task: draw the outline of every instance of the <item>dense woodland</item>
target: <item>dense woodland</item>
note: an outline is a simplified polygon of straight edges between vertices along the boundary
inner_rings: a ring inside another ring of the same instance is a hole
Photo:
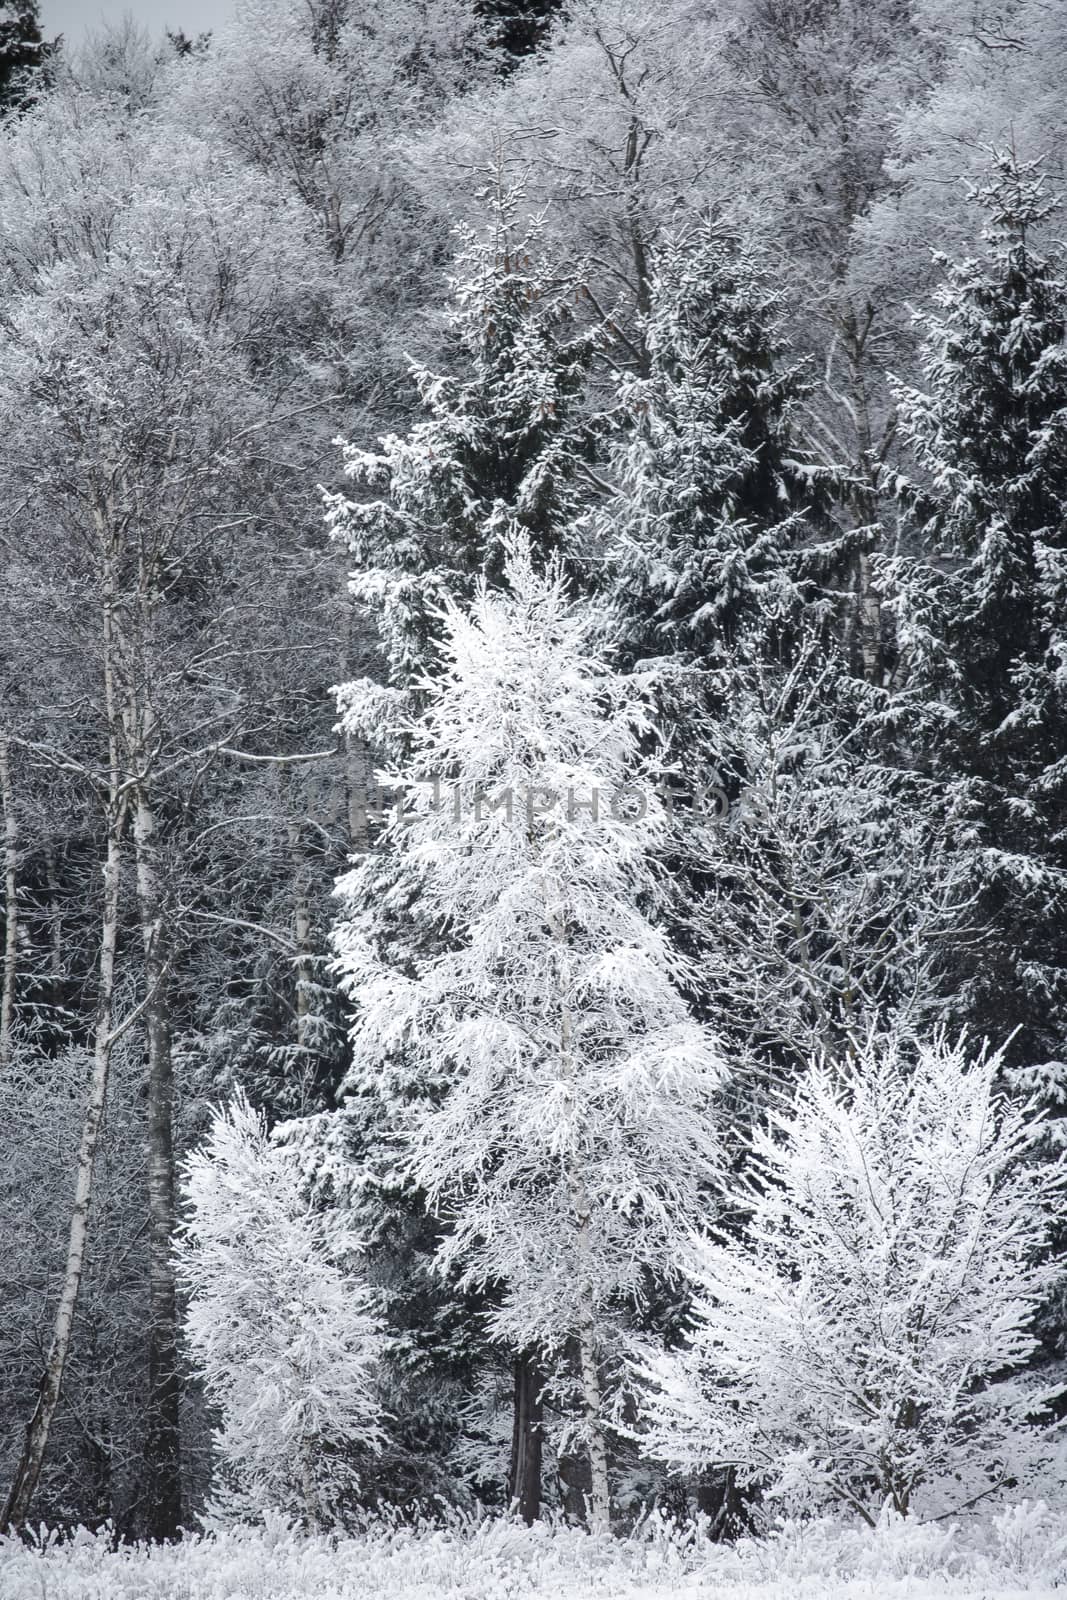
[[[0,5],[0,1526],[110,1524],[123,1538],[278,1512],[316,1530],[477,1505],[622,1529],[653,1502],[728,1539],[776,1506],[937,1517],[1064,1487],[1067,1321],[1062,1264],[1067,995],[1067,7],[1041,0],[243,0],[210,37],[105,31],[78,52],[43,37],[34,0]]]

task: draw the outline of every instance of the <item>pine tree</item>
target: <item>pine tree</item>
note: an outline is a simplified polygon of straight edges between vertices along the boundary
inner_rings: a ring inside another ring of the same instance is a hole
[[[461,229],[462,247],[454,276],[450,339],[463,368],[453,377],[417,367],[412,371],[425,417],[404,437],[386,436],[378,453],[346,445],[344,471],[366,498],[326,495],[328,525],[356,560],[351,593],[376,616],[390,687],[404,692],[432,661],[436,613],[445,596],[472,597],[478,576],[499,582],[503,548],[514,529],[522,529],[542,557],[561,551],[578,506],[577,466],[588,450],[588,428],[579,408],[595,346],[595,333],[580,319],[581,276],[556,270],[545,260],[543,224],[536,218],[523,230],[519,225],[522,193],[512,189],[490,200],[490,220],[481,236]],[[365,731],[372,737],[380,699],[368,685]],[[355,722],[355,690],[346,688],[346,714]]]
[[[416,367],[414,375],[425,417],[405,437],[387,436],[376,453],[346,446],[346,470],[362,496],[328,495],[328,523],[356,560],[351,587],[357,605],[372,613],[385,662],[377,678],[346,683],[337,696],[351,744],[397,755],[407,741],[404,727],[426,693],[421,676],[434,664],[442,601],[473,597],[477,581],[502,582],[502,552],[518,530],[541,555],[563,552],[582,500],[581,468],[591,449],[591,433],[581,408],[597,335],[581,315],[581,273],[554,268],[545,258],[544,229],[538,219],[521,228],[522,193],[510,190],[493,198],[484,233],[464,232],[454,280],[450,340],[459,370],[453,378]],[[444,1393],[461,1371],[497,1358],[459,1329],[472,1302],[428,1281],[426,1268],[438,1234],[420,1196],[398,1180],[386,1153],[397,1107],[378,1082],[369,1086],[349,1124],[353,1155],[371,1162],[376,1176],[360,1196],[360,1224],[375,1242],[378,1266],[394,1286],[393,1311],[422,1353],[410,1372],[414,1383]],[[391,919],[395,952],[423,955],[442,944],[442,932],[416,916],[388,854],[377,853],[364,864],[376,884],[371,896]],[[521,1398],[536,1382],[520,1351],[515,1370],[515,1428],[529,1411]],[[536,1516],[540,1501],[540,1472],[535,1481],[512,1483],[525,1515]],[[417,1068],[400,1064],[412,1095],[432,1094],[436,1085]],[[529,1431],[517,1455],[533,1460]]]
[[[548,36],[554,18],[561,11],[561,0],[477,0],[476,7],[478,15],[484,19],[490,31],[490,42],[503,54],[503,67],[505,71],[512,69],[524,58],[535,52]]]
[[[0,116],[25,106],[31,97],[30,80],[39,76],[54,48],[45,43],[41,33],[39,0],[5,0],[0,6]]]
[[[1035,1348],[1031,1318],[1062,1266],[1046,1254],[1050,1222],[1063,1197],[1064,1173],[1029,1159],[1041,1130],[1033,1113],[995,1092],[1001,1058],[938,1039],[918,1047],[907,1036],[870,1034],[852,1064],[813,1064],[792,1101],[783,1098],[754,1138],[747,1170],[728,1196],[728,1210],[747,1217],[741,1234],[719,1233],[694,1249],[691,1271],[698,1294],[688,1346],[646,1361],[648,1447],[677,1465],[728,1462],[792,1509],[848,1508],[873,1525],[887,1502],[899,1515],[946,1516],[1002,1493],[1062,1493],[1063,1458],[1041,1406],[1050,1398],[1024,1370]]]
[[[904,755],[929,767],[945,786],[946,808],[957,833],[974,844],[981,915],[987,927],[979,964],[959,953],[960,1010],[981,1031],[1005,1036],[1014,1025],[1022,1028],[1011,1054],[1019,1061],[1063,1060],[1067,1027],[1067,951],[1062,934],[1067,868],[1062,818],[1067,792],[1067,706],[1063,676],[1067,603],[1067,278],[1061,263],[1042,253],[1036,241],[1056,209],[1036,166],[997,154],[991,179],[974,197],[987,215],[985,256],[958,264],[947,262],[935,313],[920,319],[927,338],[921,356],[925,390],[896,385],[903,434],[925,476],[921,487],[898,479],[895,489],[918,533],[919,553],[886,563],[885,582],[895,593],[904,691],[898,708]]]
[[[876,759],[879,697],[851,679],[834,638],[834,579],[846,570],[857,536],[836,529],[830,511],[832,475],[807,463],[793,436],[807,381],[781,337],[782,297],[753,251],[714,225],[663,240],[658,254],[645,330],[648,372],[623,380],[620,398],[628,427],[612,460],[618,489],[599,517],[609,550],[613,638],[622,660],[655,670],[658,705],[679,773],[672,869],[678,891],[671,919],[701,974],[696,1002],[743,1058],[750,1086],[796,1075],[814,1050],[844,1051],[877,1006],[894,1003],[927,967],[915,944],[917,930],[939,920],[923,861],[930,835],[915,819],[896,827],[905,786],[892,784]],[[683,797],[701,791],[707,798],[696,807]],[[890,950],[908,966],[894,975]]]
[[[353,1028],[353,1090],[382,1085],[398,1102],[393,1135],[413,1183],[427,1192],[446,1224],[437,1250],[440,1267],[459,1271],[461,1285],[503,1289],[487,1320],[493,1335],[518,1351],[534,1345],[545,1363],[575,1345],[580,1408],[571,1425],[589,1456],[592,1518],[608,1516],[605,1373],[621,1308],[640,1300],[649,1277],[670,1273],[673,1252],[698,1213],[700,1184],[709,1178],[715,1141],[710,1102],[724,1072],[712,1039],[689,1015],[678,986],[692,976],[648,913],[662,895],[653,858],[667,819],[638,746],[651,730],[641,684],[606,667],[589,649],[593,623],[567,599],[560,576],[538,577],[521,534],[505,571],[509,596],[481,590],[471,613],[446,608],[443,672],[427,686],[428,708],[413,732],[413,757],[388,775],[407,803],[384,835],[405,900],[445,936],[437,948],[400,960],[374,895],[374,862],[359,865],[340,885],[348,913],[337,940],[347,985],[359,1007]],[[444,801],[435,778],[453,785]],[[413,1068],[423,1095],[410,1094]]]
[[[789,363],[781,335],[782,293],[772,286],[751,249],[711,224],[665,238],[658,250],[644,330],[648,372],[623,379],[619,399],[624,428],[612,465],[619,490],[601,514],[622,649],[628,659],[666,656],[707,666],[736,658],[741,644],[765,657],[786,653],[804,605],[818,597],[814,583],[830,557],[816,542],[825,525],[826,495],[818,471],[805,462],[792,436],[796,409],[807,390],[801,366]]]

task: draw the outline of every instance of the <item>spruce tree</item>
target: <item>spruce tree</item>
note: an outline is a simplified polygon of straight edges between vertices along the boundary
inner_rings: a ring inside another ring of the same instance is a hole
[[[674,1254],[699,1220],[717,1146],[711,1100],[725,1072],[713,1036],[693,1019],[679,991],[687,966],[657,924],[662,885],[656,849],[668,822],[653,788],[657,769],[639,751],[650,728],[643,681],[609,668],[592,649],[589,608],[568,598],[556,567],[543,576],[531,566],[528,542],[519,534],[509,563],[507,596],[481,591],[472,612],[449,607],[442,672],[429,688],[428,708],[412,731],[413,756],[390,774],[409,802],[382,837],[409,899],[427,920],[451,933],[447,946],[407,958],[383,937],[375,864],[369,857],[338,885],[348,912],[337,941],[344,982],[357,1004],[351,1087],[362,1093],[372,1081],[399,1098],[393,1143],[400,1164],[431,1197],[445,1224],[436,1256],[470,1288],[498,1291],[484,1322],[499,1341],[564,1369],[549,1391],[564,1408],[574,1379],[579,1398],[566,1427],[588,1460],[590,1519],[606,1522],[608,1510],[607,1388],[621,1320],[673,1266]],[[414,1100],[394,1067],[399,1056],[438,1090]],[[443,800],[433,780],[446,776],[451,790]]]
[[[4,0],[0,5],[0,117],[26,106],[32,97],[30,84],[32,79],[41,73],[55,47],[44,42],[41,31],[39,0]]]
[[[386,435],[377,451],[345,446],[345,472],[362,496],[327,495],[327,522],[353,555],[352,594],[376,617],[389,687],[404,691],[432,664],[436,626],[432,618],[445,597],[471,599],[478,577],[500,582],[504,543],[521,528],[539,556],[560,554],[581,501],[577,466],[589,452],[589,428],[580,409],[597,335],[580,317],[581,275],[557,270],[546,258],[542,223],[536,218],[524,228],[520,223],[521,193],[512,189],[492,198],[484,233],[461,230],[462,245],[453,282],[450,340],[460,371],[447,376],[416,365],[412,371],[424,417],[404,436]],[[376,712],[372,696],[366,732],[372,738]],[[348,716],[354,715],[352,692],[347,690]]]
[[[341,686],[338,700],[350,742],[393,757],[405,751],[409,721],[426,699],[426,678],[436,666],[443,604],[472,600],[479,583],[504,586],[503,552],[514,537],[523,536],[540,558],[559,557],[573,573],[577,565],[569,541],[584,498],[583,465],[592,452],[592,432],[582,404],[598,335],[582,315],[581,273],[547,261],[541,222],[521,225],[522,194],[513,190],[492,197],[484,232],[464,231],[453,284],[449,342],[457,370],[448,376],[417,366],[413,373],[423,414],[405,436],[388,435],[377,452],[346,446],[346,471],[357,493],[327,496],[327,522],[355,559],[350,588],[358,606],[373,616],[381,654],[377,675]],[[398,1174],[390,1157],[404,1105],[435,1099],[444,1085],[400,1050],[390,1078],[377,1073],[355,1094],[346,1117],[349,1156],[369,1175],[357,1199],[360,1226],[370,1237],[376,1270],[390,1288],[393,1321],[403,1331],[411,1358],[399,1381],[408,1390],[454,1395],[477,1382],[496,1357],[470,1333],[476,1307],[485,1307],[486,1294],[461,1296],[428,1270],[441,1235],[420,1191]],[[419,917],[388,853],[363,858],[380,912],[379,937],[399,961],[422,959],[449,946],[450,934]],[[521,1350],[515,1368],[515,1457],[531,1463],[528,1477],[514,1474],[508,1492],[529,1519],[540,1511],[539,1437],[532,1433],[539,1379]],[[429,1448],[447,1452],[454,1414],[441,1417]],[[499,1486],[477,1484],[483,1496]]]
[[[658,252],[643,331],[648,371],[622,380],[619,399],[624,428],[613,463],[618,492],[602,513],[621,650],[631,659],[668,656],[704,665],[736,658],[741,645],[763,657],[783,655],[832,552],[819,546],[827,510],[824,476],[804,460],[792,433],[796,409],[808,389],[801,366],[790,361],[781,335],[782,299],[750,248],[711,224],[664,239]]]
[[[511,70],[526,57],[535,52],[547,38],[554,18],[561,12],[561,0],[477,0],[476,9],[489,28],[491,43],[501,52],[503,72]]]
[[[675,929],[696,957],[703,983],[697,1001],[744,1060],[750,1083],[796,1074],[814,1047],[844,1052],[874,1003],[890,999],[886,952],[908,950],[914,917],[888,928],[904,907],[928,902],[905,872],[875,877],[871,870],[891,831],[895,794],[868,750],[879,718],[878,694],[851,680],[835,636],[836,580],[845,572],[859,534],[836,527],[832,514],[833,473],[808,463],[795,437],[797,414],[808,388],[802,365],[791,360],[781,330],[783,299],[754,252],[716,226],[707,225],[661,242],[644,331],[648,371],[622,381],[620,396],[628,427],[613,461],[618,493],[600,515],[609,550],[609,584],[615,645],[625,661],[654,669],[662,726],[673,742],[680,795],[704,794],[695,807],[680,798],[674,843]]]
[[[920,485],[898,480],[895,493],[912,518],[918,550],[887,564],[886,581],[896,592],[903,685],[900,707],[904,754],[940,778],[956,834],[974,846],[979,921],[985,926],[978,961],[967,950],[958,951],[959,1008],[980,1032],[1004,1038],[1014,1026],[1021,1030],[1010,1054],[1016,1062],[1062,1061],[1067,1027],[1067,946],[1063,933],[1067,862],[1063,825],[1067,785],[1067,710],[1063,674],[1067,593],[1067,280],[1063,262],[1044,254],[1037,241],[1057,208],[1036,166],[997,154],[990,180],[973,195],[987,216],[983,256],[956,264],[946,261],[935,313],[923,317],[922,390],[896,384],[902,431],[924,476]]]

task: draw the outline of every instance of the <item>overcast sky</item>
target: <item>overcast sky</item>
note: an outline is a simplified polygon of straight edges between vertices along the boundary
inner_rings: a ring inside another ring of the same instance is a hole
[[[118,21],[127,11],[154,36],[161,34],[165,25],[191,34],[210,28],[233,10],[232,0],[42,0],[40,11],[45,35],[64,34],[71,45],[75,45],[104,21]]]

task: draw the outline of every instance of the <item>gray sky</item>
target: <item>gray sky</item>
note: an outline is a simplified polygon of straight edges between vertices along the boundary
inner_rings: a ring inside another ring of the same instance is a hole
[[[165,25],[192,34],[210,28],[232,12],[232,0],[42,0],[40,11],[45,37],[63,33],[71,45],[79,44],[87,33],[96,30],[102,21],[118,21],[127,11],[153,36],[161,34]]]

